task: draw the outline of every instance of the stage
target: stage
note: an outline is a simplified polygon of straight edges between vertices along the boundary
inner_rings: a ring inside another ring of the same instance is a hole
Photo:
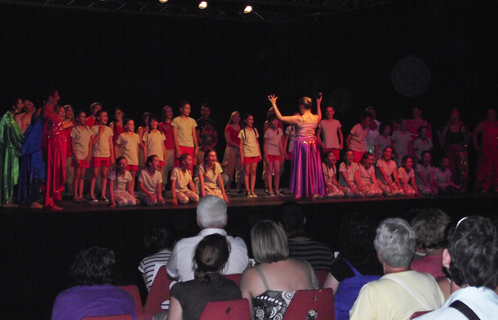
[[[49,319],[53,302],[57,294],[70,286],[69,269],[74,258],[81,249],[91,246],[107,246],[115,251],[121,271],[122,284],[137,284],[145,299],[145,288],[137,268],[140,260],[148,254],[142,245],[146,229],[170,223],[176,227],[179,237],[191,236],[199,232],[195,219],[196,204],[173,206],[167,197],[168,204],[152,207],[109,208],[108,204],[75,204],[69,201],[63,201],[64,212],[24,208],[2,208],[2,250],[4,261],[0,318],[31,319]],[[307,231],[311,237],[337,249],[337,230],[343,216],[354,211],[369,212],[377,221],[394,216],[409,218],[409,211],[414,208],[435,207],[445,209],[454,220],[467,215],[478,214],[493,216],[498,203],[498,195],[468,193],[448,196],[424,197],[318,199],[314,201],[300,201],[307,215]],[[277,217],[279,205],[293,198],[289,192],[283,197],[265,197],[263,190],[257,190],[258,199],[232,195],[228,207],[228,221],[227,230],[229,234],[240,236],[250,245],[250,229],[254,222],[264,218],[273,219]]]

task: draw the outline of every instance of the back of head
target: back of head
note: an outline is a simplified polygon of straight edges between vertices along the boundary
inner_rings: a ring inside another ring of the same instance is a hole
[[[299,204],[293,201],[287,201],[280,206],[281,210],[280,217],[279,221],[286,232],[290,234],[290,233],[301,232],[304,230],[305,219],[305,215],[301,209]]]
[[[416,210],[417,214],[410,223],[416,235],[417,239],[417,246],[422,249],[437,249],[444,248],[446,244],[446,236],[445,232],[451,221],[450,217],[441,209],[429,208],[426,209]]]
[[[228,260],[230,252],[230,247],[225,236],[218,234],[213,234],[205,237],[199,242],[195,250],[193,260],[193,264],[195,267],[194,274],[194,278],[202,283],[209,283],[209,273],[217,273],[222,270]]]
[[[175,242],[176,237],[176,233],[174,228],[169,226],[161,227],[154,228],[148,232],[145,236],[144,241],[146,248],[153,247],[157,251],[165,249],[172,249]]]
[[[369,264],[368,263],[377,261],[375,249],[373,244],[375,237],[375,225],[370,215],[360,212],[353,212],[344,216],[339,229],[339,245],[341,257],[345,258],[356,266]]]
[[[308,110],[311,109],[312,105],[312,99],[308,97],[303,97],[299,99],[299,105],[302,106],[303,106],[303,108]]]
[[[225,201],[215,196],[208,195],[200,199],[197,208],[197,218],[200,229],[213,228],[225,228],[227,221],[227,205]]]
[[[498,284],[498,233],[496,225],[491,219],[479,216],[472,216],[460,220],[456,227],[452,228],[448,235],[448,250],[451,257],[451,261],[449,271],[453,282],[460,287],[466,286],[485,287],[494,290]]]
[[[114,278],[115,256],[113,251],[109,249],[100,247],[91,247],[80,252],[75,259],[70,271],[72,278],[80,285],[96,285],[109,284],[113,282]]]
[[[415,233],[406,220],[399,218],[389,218],[380,223],[376,231],[376,236],[374,243],[375,248],[380,255],[382,259],[389,267],[400,268],[408,268],[410,264],[415,251],[416,239]]]
[[[289,255],[289,249],[286,236],[283,230],[275,222],[268,220],[263,220],[254,225],[251,231],[251,242],[253,254],[256,261],[260,263],[269,263],[276,262],[288,259]]]

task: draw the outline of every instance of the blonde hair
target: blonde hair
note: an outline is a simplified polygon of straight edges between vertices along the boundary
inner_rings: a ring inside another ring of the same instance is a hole
[[[251,242],[253,254],[256,261],[260,263],[270,263],[285,260],[289,258],[289,249],[287,239],[283,229],[274,222],[269,220],[262,220],[253,227],[251,231]]]

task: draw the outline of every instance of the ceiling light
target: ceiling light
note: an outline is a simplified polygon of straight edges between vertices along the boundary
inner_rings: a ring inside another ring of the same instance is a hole
[[[251,12],[252,10],[252,6],[248,5],[247,5],[244,10],[244,14],[245,12],[246,14]]]
[[[168,2],[168,0],[159,0],[160,3],[164,3]]]
[[[207,6],[208,5],[206,1],[201,1],[198,6],[200,9],[205,9]]]

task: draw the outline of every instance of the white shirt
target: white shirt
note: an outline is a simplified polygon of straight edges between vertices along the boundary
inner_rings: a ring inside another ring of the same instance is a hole
[[[192,118],[188,117],[187,119],[183,119],[181,116],[174,118],[170,126],[177,128],[177,138],[179,146],[190,147],[194,147],[193,136],[193,130],[197,125],[196,121]]]
[[[117,145],[121,146],[123,156],[127,159],[129,165],[133,165],[138,166],[139,164],[139,148],[140,140],[138,134],[134,133],[131,136],[124,132],[119,135],[116,141]]]
[[[448,319],[455,320],[468,320],[468,318],[455,308],[449,307],[450,304],[457,300],[458,300],[464,303],[482,320],[498,319],[498,296],[493,290],[482,287],[465,287],[452,293],[448,299],[441,308],[417,318],[421,320],[435,320],[439,319],[444,320]]]
[[[74,148],[75,154],[78,160],[85,160],[89,153],[89,145],[90,141],[93,137],[93,134],[89,127],[85,126],[83,128],[76,126],[71,129],[70,135],[74,140]]]
[[[243,140],[243,157],[256,157],[260,156],[257,139],[260,137],[256,128],[251,129],[250,131],[247,127],[246,129],[242,129],[239,133],[238,137]]]
[[[340,146],[338,136],[338,129],[342,127],[339,121],[335,119],[329,120],[323,118],[317,126],[321,129],[322,137],[322,141],[325,146],[325,148],[329,149],[333,148],[338,150]]]
[[[280,156],[280,142],[281,144],[283,134],[282,129],[278,128],[274,129],[268,128],[264,135],[264,138],[267,139],[267,155],[278,156]]]
[[[164,161],[163,144],[165,140],[165,136],[164,135],[161,131],[157,130],[156,132],[147,132],[143,135],[143,139],[142,140],[145,144],[145,148],[147,157],[151,156],[152,155],[156,155],[159,159],[160,161]]]
[[[110,141],[110,137],[114,136],[113,135],[113,132],[111,128],[105,125],[104,130],[99,139],[93,144],[92,156],[95,157],[99,157],[103,158],[110,157],[111,153],[110,148],[111,148]],[[99,127],[100,126],[96,125],[91,128],[92,132],[94,135],[94,137],[98,135],[99,129]]]
[[[141,170],[138,180],[139,182],[143,182],[144,188],[149,192],[157,195],[158,190],[160,193],[161,189],[157,190],[157,186],[162,183],[162,176],[160,172],[156,170],[152,175],[149,174],[148,169],[143,169],[145,170]]]
[[[222,274],[234,274],[241,273],[247,268],[248,262],[248,255],[246,245],[242,238],[227,236],[225,229],[212,228],[203,229],[197,236],[182,239],[176,243],[169,261],[166,267],[169,275],[173,278],[177,278],[183,282],[195,279],[194,278],[193,256],[197,245],[205,236],[213,234],[220,234],[226,237],[231,249],[228,261],[221,273]]]
[[[352,129],[350,133],[352,137],[350,140],[350,149],[353,151],[362,152],[366,152],[365,141],[369,131],[369,127],[363,128],[362,125],[358,122]]]

